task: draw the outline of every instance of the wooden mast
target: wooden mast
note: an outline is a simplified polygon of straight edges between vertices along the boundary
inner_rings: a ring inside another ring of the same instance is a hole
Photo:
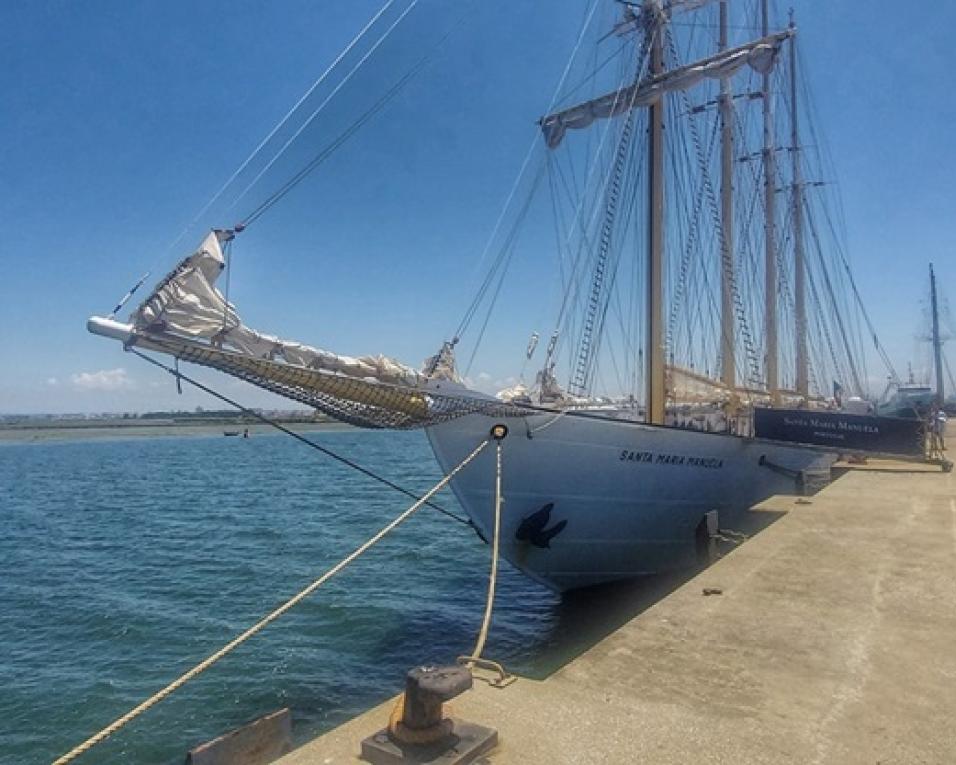
[[[721,128],[721,257],[720,269],[721,277],[721,349],[722,371],[721,378],[728,391],[734,391],[736,387],[736,365],[734,329],[734,310],[732,286],[734,277],[733,196],[733,163],[734,147],[731,80],[726,77],[721,79],[719,105]],[[723,51],[728,48],[728,0],[721,0],[719,11],[720,26],[718,50]]]
[[[637,106],[648,108],[647,249],[645,308],[646,314],[644,360],[646,423],[664,424],[667,391],[666,384],[663,281],[665,236],[665,164],[664,125],[667,94],[672,89],[687,90],[717,68],[723,81],[751,60],[749,55],[764,46],[773,46],[773,53],[790,32],[768,35],[735,48],[727,47],[727,0],[721,0],[723,26],[721,51],[700,61],[670,70],[665,69],[663,36],[668,12],[661,0],[632,0],[628,5],[641,3],[641,14],[629,16],[623,28],[636,23],[643,27],[649,72],[640,80],[585,102],[544,116],[540,121],[548,148],[554,149],[561,143],[566,131],[588,128],[594,120],[613,118]],[[732,93],[729,83],[722,82],[720,108],[722,124],[721,283],[721,332],[722,374],[732,390],[737,388],[735,376],[733,270],[733,126]],[[768,213],[767,218],[768,349],[768,381],[776,402],[779,397],[777,374],[776,293],[776,255],[774,250],[773,203],[775,193],[774,154],[769,75],[764,75],[764,163]],[[770,29],[765,7],[764,29]]]
[[[646,404],[646,422],[653,424],[665,424],[665,359],[663,343],[663,254],[664,232],[664,94],[649,107],[648,118],[649,122],[648,227],[647,305],[648,315],[645,361]],[[645,0],[644,12],[650,20],[645,31],[649,36],[651,78],[659,75],[664,71],[663,52],[663,11],[658,0]]]
[[[763,74],[762,88],[763,94],[763,154],[765,213],[765,316],[766,382],[772,406],[780,403],[778,372],[777,279],[775,209],[776,180],[775,163],[774,129],[771,92],[771,72]],[[769,15],[768,0],[762,0],[762,28],[764,38],[769,34]]]
[[[797,85],[796,30],[791,11],[790,28],[792,34],[790,41],[791,155],[792,159],[793,187],[794,265],[795,332],[796,348],[796,372],[795,387],[797,394],[805,400],[809,397],[806,301],[806,270],[804,246],[804,231],[803,188],[797,105]]]

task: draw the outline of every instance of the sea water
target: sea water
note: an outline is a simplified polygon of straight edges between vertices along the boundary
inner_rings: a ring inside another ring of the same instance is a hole
[[[205,436],[0,444],[0,764],[48,763],[152,694],[313,580],[409,505],[412,501],[281,434],[243,439]],[[420,663],[448,662],[472,649],[484,606],[490,549],[468,528],[426,507],[371,551],[281,619],[78,761],[82,763],[181,763],[188,748],[281,707],[292,708],[295,737],[301,741],[330,728],[401,690],[406,670]],[[506,566],[501,572],[491,636],[485,653],[518,672],[541,675],[586,645],[589,635],[638,608],[628,597],[623,611],[594,613],[594,596],[563,600]],[[413,491],[424,492],[441,477],[423,434],[345,430],[308,436]],[[448,490],[436,500],[451,511],[462,512]]]

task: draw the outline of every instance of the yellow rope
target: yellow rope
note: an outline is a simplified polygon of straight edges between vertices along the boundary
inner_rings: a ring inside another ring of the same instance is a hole
[[[139,715],[167,697],[190,680],[197,676],[304,599],[374,545],[424,505],[430,498],[447,485],[454,476],[477,456],[488,443],[486,439],[481,444],[420,499],[353,552],[301,591],[244,632],[152,696],[56,760],[52,765],[66,765],[117,731]]]
[[[498,439],[496,445],[496,468],[494,528],[492,544],[492,557],[486,605],[482,623],[474,650],[469,659],[474,660],[480,659],[487,637],[490,625],[495,594],[499,554],[500,522],[502,499],[502,441]]]

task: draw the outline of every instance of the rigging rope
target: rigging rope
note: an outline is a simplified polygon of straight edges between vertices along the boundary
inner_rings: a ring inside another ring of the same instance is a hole
[[[826,294],[830,301],[832,313],[843,344],[852,382],[858,395],[863,395],[865,391],[854,359],[845,324],[839,310],[836,296],[829,273],[823,260],[823,252],[814,218],[808,208],[806,216],[812,238],[815,244],[816,254],[821,266],[823,285],[826,290]]]
[[[604,129],[599,131],[599,138],[596,149],[590,151],[590,139],[585,154],[586,159],[582,192],[576,200],[572,189],[577,187],[574,177],[574,165],[568,152],[568,166],[572,176],[572,184],[568,183],[560,164],[549,160],[548,170],[556,170],[572,209],[566,235],[569,264],[566,277],[562,274],[563,292],[557,316],[553,326],[554,336],[563,338],[578,336],[579,328],[574,325],[573,309],[583,298],[584,288],[592,283],[594,279],[586,279],[584,273],[590,261],[591,247],[588,233],[598,220],[603,207],[600,203],[605,197],[617,164],[609,162],[606,172],[602,172],[600,160],[606,143],[612,132],[613,121],[608,120]],[[645,40],[638,57],[638,69],[635,76],[630,68],[622,67],[616,92],[622,90],[625,80],[642,81],[649,69],[649,58],[650,40]],[[590,209],[586,209],[586,190],[593,186],[600,193],[595,194]],[[544,369],[551,366],[553,353],[545,360]],[[571,254],[574,237],[578,237],[576,252]],[[573,349],[569,349],[569,364],[574,364]],[[552,182],[552,207],[557,205],[553,190]],[[615,150],[620,145],[615,141]],[[594,163],[589,162],[593,154]]]
[[[605,203],[598,247],[592,272],[591,286],[586,303],[586,310],[578,346],[578,352],[572,380],[572,390],[586,396],[588,390],[588,384],[594,361],[592,346],[596,345],[594,338],[595,326],[604,301],[605,277],[609,269],[608,264],[621,188],[621,181],[626,169],[634,120],[633,103],[631,103],[620,134],[615,158],[605,191]]]
[[[329,457],[413,499],[421,499],[418,495],[411,491],[333,451],[311,440],[252,409],[247,408],[230,398],[191,378],[177,369],[166,365],[130,347],[130,352],[172,375],[178,381],[185,381],[200,390],[234,407],[245,415],[253,417],[271,426]],[[440,506],[429,501],[426,505],[463,524],[474,528],[473,522],[447,510]]]
[[[464,369],[464,375],[467,376],[475,359],[492,315],[510,266],[515,250],[520,229],[530,209],[545,170],[543,163],[537,173],[523,205],[519,211],[516,219],[493,265],[489,271],[488,277],[479,292],[479,296],[475,305],[476,311],[487,290],[492,284],[492,280],[497,274],[497,281],[482,324],[475,342],[468,362]]]
[[[475,268],[480,268],[487,256],[509,209],[530,161],[540,140],[539,130],[536,126],[531,143],[484,247]],[[592,2],[586,11],[584,20],[576,41],[564,70],[553,93],[546,113],[550,113],[554,108],[558,100],[559,94],[565,82],[598,6],[598,2]],[[486,276],[455,330],[454,337],[459,338],[467,329],[477,312],[481,302],[494,278],[495,265]],[[537,176],[533,185],[537,187]],[[496,263],[502,258],[499,254]],[[480,338],[475,347],[480,345]]]
[[[349,81],[384,42],[417,4],[419,0],[412,0],[411,2],[371,47],[347,73],[305,121],[279,149],[233,202],[230,207],[234,207],[258,182],[274,165],[294,142],[312,123],[335,96]]]
[[[193,219],[180,234],[167,248],[166,253],[177,246],[202,217],[221,197],[230,186],[249,165],[306,100],[365,35],[380,17],[394,4],[395,0],[388,0],[381,8],[366,24],[300,98],[260,142],[233,173],[199,211]],[[329,101],[325,101],[320,109]],[[310,119],[314,118],[316,111]]]
[[[277,190],[243,219],[236,229],[238,231],[254,222],[291,191],[339,148],[396,96],[401,92],[404,88],[433,58],[437,51],[464,19],[464,12],[458,19],[428,52],[423,56],[388,90],[354,122]]]
[[[259,632],[307,597],[363,554],[422,507],[433,496],[450,482],[452,478],[473,460],[489,444],[487,439],[481,442],[468,456],[446,475],[422,497],[350,554],[314,581],[235,638],[159,691],[56,760],[52,765],[66,765],[123,727],[131,721],[167,697]]]

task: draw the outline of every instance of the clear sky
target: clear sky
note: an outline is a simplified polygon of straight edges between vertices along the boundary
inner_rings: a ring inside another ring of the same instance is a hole
[[[216,405],[200,395],[177,397],[172,383],[112,342],[86,333],[88,315],[105,313],[148,268],[156,279],[201,238],[202,225],[230,225],[241,210],[214,207],[176,250],[168,248],[222,183],[375,12],[384,0],[69,2],[13,0],[0,4],[0,90],[4,95],[0,134],[0,413],[121,411]],[[375,98],[382,85],[462,15],[463,19],[432,65],[348,145],[242,238],[229,294],[250,326],[352,355],[385,352],[417,366],[453,330],[475,287],[473,269],[570,51],[582,17],[582,0],[423,0],[387,43],[288,158],[290,168]],[[928,262],[935,261],[943,292],[956,301],[956,90],[953,86],[956,4],[793,0],[822,130],[827,136],[845,206],[851,261],[881,338],[899,369],[914,358]],[[491,386],[517,371],[529,331],[549,329],[514,307],[515,332],[494,334],[473,372]],[[531,297],[539,264],[522,266],[518,276]],[[266,397],[243,389],[240,397],[252,404],[270,404]]]

